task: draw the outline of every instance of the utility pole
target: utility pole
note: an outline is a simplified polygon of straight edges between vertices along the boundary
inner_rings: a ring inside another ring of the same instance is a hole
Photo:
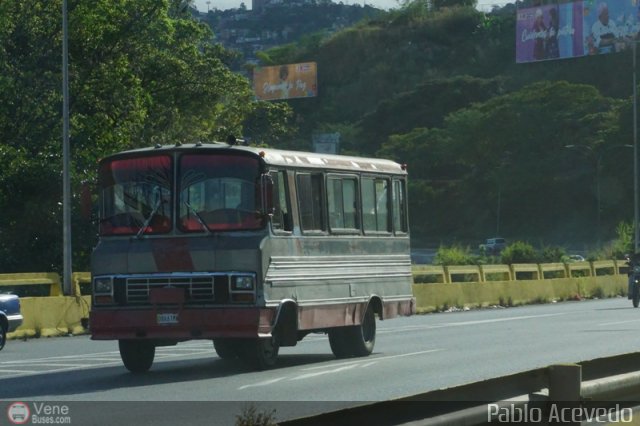
[[[68,31],[67,0],[63,0],[62,7],[62,22],[63,32],[62,51],[63,99],[63,139],[62,143],[63,151],[63,251],[63,291],[65,295],[72,295],[73,291],[71,283],[72,268],[71,227],[71,208],[70,204],[71,198],[70,171],[69,123],[69,93],[68,62]]]

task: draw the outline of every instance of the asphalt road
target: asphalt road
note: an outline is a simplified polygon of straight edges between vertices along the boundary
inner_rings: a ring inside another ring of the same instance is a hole
[[[134,414],[144,413],[150,424],[176,424],[173,416],[188,415],[189,424],[231,424],[241,411],[252,405],[265,412],[275,409],[276,419],[286,419],[355,404],[361,401],[379,401],[504,375],[558,363],[573,362],[639,350],[640,309],[634,309],[626,298],[570,302],[503,309],[492,309],[424,315],[379,322],[375,352],[367,358],[337,360],[331,354],[327,338],[322,335],[310,335],[293,348],[282,348],[278,368],[261,372],[247,370],[242,364],[218,359],[210,341],[194,341],[158,349],[154,365],[148,374],[132,375],[121,365],[116,342],[95,342],[86,336],[10,341],[0,355],[0,398],[8,404],[13,401],[42,401],[70,404],[84,424],[91,424],[82,416],[91,411],[96,424],[120,421],[127,424]],[[211,410],[215,411],[215,422],[211,422]],[[147,424],[142,420],[136,420],[136,425]]]

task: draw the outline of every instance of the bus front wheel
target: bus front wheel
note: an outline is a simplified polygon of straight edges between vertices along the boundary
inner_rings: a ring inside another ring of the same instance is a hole
[[[125,367],[132,373],[142,373],[149,370],[153,363],[155,355],[155,346],[152,342],[133,340],[119,340],[119,349],[121,358]]]
[[[279,344],[276,338],[272,337],[270,338],[266,338],[248,339],[242,343],[243,348],[239,354],[241,359],[252,367],[258,370],[263,370],[271,368],[276,364],[279,348]]]
[[[213,342],[214,348],[219,358],[224,359],[234,359],[238,357],[239,351],[239,346],[238,342],[232,339],[222,338],[214,339]]]

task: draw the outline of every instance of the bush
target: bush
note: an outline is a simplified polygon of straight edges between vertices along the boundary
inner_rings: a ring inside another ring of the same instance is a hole
[[[441,246],[436,253],[432,264],[441,265],[472,265],[478,263],[478,257],[472,254],[469,247],[453,246],[448,248]]]
[[[524,263],[539,263],[539,256],[533,246],[528,243],[520,241],[516,241],[506,247],[501,253],[501,260],[503,264]]]
[[[565,249],[561,247],[544,247],[541,252],[539,258],[540,263],[547,263],[562,262],[566,258],[567,254]]]

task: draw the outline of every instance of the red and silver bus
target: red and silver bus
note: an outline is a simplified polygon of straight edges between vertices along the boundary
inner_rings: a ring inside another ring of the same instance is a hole
[[[194,339],[211,339],[219,358],[239,358],[260,370],[274,366],[280,346],[293,346],[309,333],[327,333],[331,351],[338,357],[367,356],[372,352],[376,337],[376,321],[414,313],[407,206],[407,175],[404,166],[388,160],[268,149],[217,143],[198,143],[156,147],[118,153],[102,160],[99,165],[100,239],[92,255],[93,298],[89,325],[93,340],[118,340],[121,357],[127,370],[143,373],[152,366],[156,347]]]

